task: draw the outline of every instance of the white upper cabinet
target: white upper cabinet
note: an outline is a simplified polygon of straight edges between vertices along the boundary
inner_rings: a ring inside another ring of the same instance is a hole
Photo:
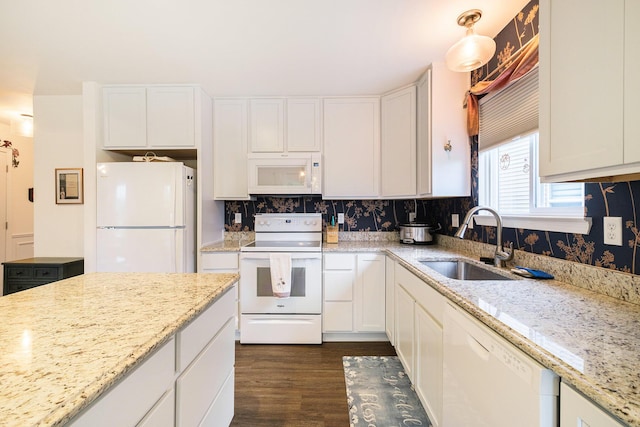
[[[640,40],[640,29],[635,24],[640,17],[640,6],[636,0],[613,0],[605,3],[595,0],[540,0],[540,176],[549,181],[589,180],[640,173],[640,138],[634,124],[640,112],[640,108],[635,100],[640,94],[640,86],[635,75],[640,63],[640,53],[637,47]],[[580,13],[581,19],[575,19],[576,10]],[[599,23],[595,32],[592,22]]]
[[[625,89],[624,96],[624,121],[625,125],[624,132],[624,158],[626,163],[640,162],[640,134],[635,126],[631,125],[636,122],[640,116],[640,105],[637,101],[637,98],[640,93],[640,80],[636,77],[640,68],[640,27],[637,23],[640,16],[640,2],[636,1],[628,0],[625,3],[625,21],[624,25],[625,31],[625,63],[624,78]]]
[[[272,153],[303,152],[320,152],[320,100],[316,98],[255,98],[250,100],[250,121],[249,136],[250,140],[249,149],[250,153]]]
[[[470,78],[468,73],[453,72],[447,69],[444,63],[432,63],[417,84],[417,197],[448,197],[469,196],[471,187],[470,168],[470,142],[466,128],[466,111],[463,107],[464,96],[469,87]]]
[[[134,86],[112,87],[103,88],[104,139],[103,147],[107,149],[172,148],[196,148],[196,92],[194,87],[184,86]]]
[[[381,192],[383,197],[393,197],[398,198],[407,197],[414,198],[416,193],[416,86],[412,86],[383,95],[381,99]]]
[[[153,147],[195,147],[195,122],[194,87],[171,87],[159,86],[147,88],[147,126],[148,146]]]
[[[321,106],[319,98],[287,98],[286,130],[286,144],[288,152],[319,152],[321,149]]]
[[[266,152],[282,152],[284,149],[284,117],[285,99],[252,99],[250,102],[250,151],[255,153]]]
[[[323,197],[337,199],[353,198],[358,199],[377,198],[379,194],[380,168],[380,99],[376,97],[359,97],[357,98],[327,98],[323,100],[323,147],[324,159],[323,182]]]
[[[244,200],[249,199],[248,188],[247,147],[248,143],[247,132],[247,101],[243,99],[215,99],[214,104],[214,133],[213,137],[214,199],[221,200]]]
[[[103,89],[104,136],[103,147],[121,147],[142,148],[147,145],[146,98],[146,89],[143,87],[111,87]]]

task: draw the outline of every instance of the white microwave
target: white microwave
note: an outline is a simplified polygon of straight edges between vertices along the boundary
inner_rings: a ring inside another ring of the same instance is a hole
[[[286,194],[321,194],[321,153],[296,153],[294,154],[250,154],[248,158],[248,186],[249,194],[263,194],[267,195]]]

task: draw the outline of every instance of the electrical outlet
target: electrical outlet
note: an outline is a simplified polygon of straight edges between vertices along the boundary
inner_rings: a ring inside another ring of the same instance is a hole
[[[414,212],[410,212],[409,215],[409,221],[410,223],[415,221],[416,215],[416,213]]]
[[[338,224],[344,224],[344,213],[338,213]]]
[[[234,223],[242,223],[242,214],[240,213],[235,213],[234,218]]]
[[[453,214],[452,213],[451,218],[452,227],[458,227],[460,226],[459,221],[459,214]]]
[[[604,244],[611,245],[622,246],[622,217],[603,217]]]

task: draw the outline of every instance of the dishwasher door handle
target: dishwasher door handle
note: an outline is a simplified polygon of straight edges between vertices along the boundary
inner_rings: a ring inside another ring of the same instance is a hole
[[[467,334],[467,342],[472,351],[480,357],[483,361],[488,361],[490,356],[490,351],[472,336]]]

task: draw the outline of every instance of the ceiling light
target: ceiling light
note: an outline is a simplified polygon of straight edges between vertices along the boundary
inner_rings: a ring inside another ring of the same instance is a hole
[[[11,120],[11,133],[17,135],[28,137],[33,137],[33,116],[28,114],[20,114],[19,117]]]
[[[453,71],[460,72],[465,72],[475,70],[488,62],[494,55],[496,48],[495,42],[492,38],[475,34],[473,27],[476,22],[481,18],[482,12],[477,9],[472,9],[461,14],[457,19],[458,25],[466,27],[466,36],[453,45],[446,53],[446,61],[447,67]]]

